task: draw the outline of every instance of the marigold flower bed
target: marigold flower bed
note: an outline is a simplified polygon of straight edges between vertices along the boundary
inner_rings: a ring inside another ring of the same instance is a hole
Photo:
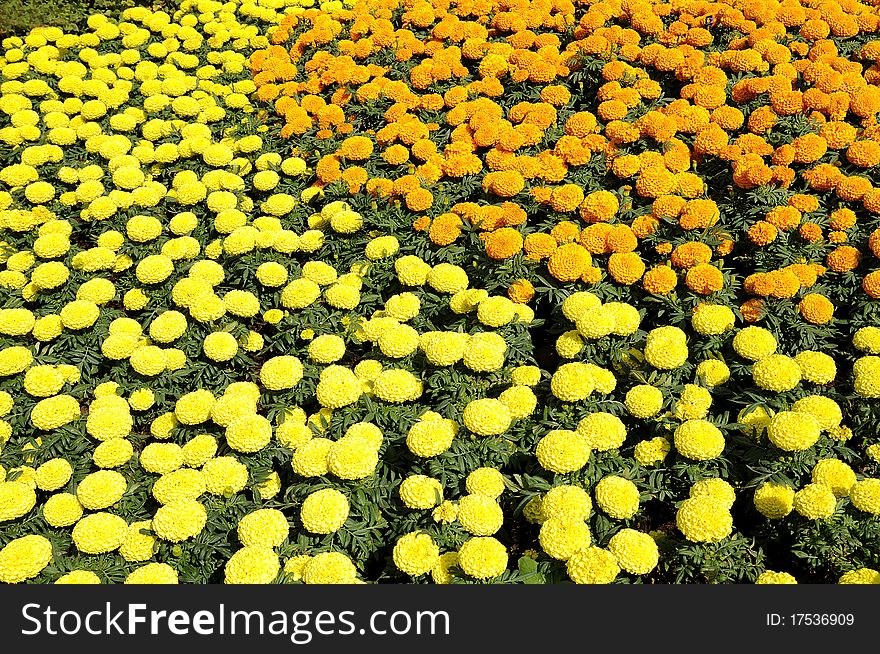
[[[2,41],[0,76],[0,583],[715,583],[880,582],[880,178],[880,6],[848,0],[773,1],[523,0],[304,0],[185,0],[174,14],[141,8],[91,18],[78,34],[47,27]]]

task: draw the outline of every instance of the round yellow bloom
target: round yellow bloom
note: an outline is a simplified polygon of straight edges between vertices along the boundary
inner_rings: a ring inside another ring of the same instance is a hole
[[[504,433],[509,428],[512,418],[510,411],[505,404],[495,398],[483,398],[469,402],[463,413],[463,422],[468,429],[475,434],[482,436],[498,435]]]
[[[608,475],[599,481],[594,490],[597,506],[610,517],[617,519],[627,519],[633,516],[639,510],[640,495],[636,486],[632,481],[616,475]]]
[[[729,511],[723,503],[708,496],[698,496],[684,500],[677,511],[676,520],[678,528],[687,539],[693,542],[717,542],[729,536],[732,531],[733,525],[732,517]]]
[[[422,532],[412,532],[401,537],[396,543],[393,549],[392,555],[395,566],[409,576],[416,577],[427,573],[434,569],[439,561],[439,549],[429,534]]]
[[[549,432],[539,440],[536,450],[536,454],[539,464],[546,470],[562,474],[579,470],[585,466],[590,456],[590,449],[588,439],[577,432],[568,430],[554,430]]]
[[[251,545],[242,548],[234,553],[226,563],[224,571],[224,584],[269,584],[275,580],[281,568],[279,557],[270,547],[258,545]]]
[[[337,531],[342,527],[349,515],[349,501],[340,491],[330,488],[325,488],[312,493],[304,500],[301,508],[300,517],[304,528],[312,533],[327,534]]]
[[[508,562],[508,553],[503,544],[493,537],[472,537],[462,545],[458,553],[458,565],[464,573],[476,579],[483,580],[499,576],[506,571]]]
[[[0,582],[13,584],[22,582],[37,576],[52,561],[52,546],[49,540],[39,535],[28,535],[9,541],[0,551]]]
[[[608,546],[609,550],[617,557],[617,561],[621,568],[630,573],[642,575],[647,574],[655,568],[659,561],[659,553],[656,541],[649,535],[629,528],[621,530],[610,539]]]
[[[616,556],[608,550],[593,546],[577,552],[567,560],[566,570],[571,580],[578,584],[604,584],[613,583],[620,571]]]
[[[438,480],[424,475],[411,475],[402,481],[399,490],[399,495],[405,506],[414,509],[428,509],[433,508],[443,500],[443,486]]]
[[[458,520],[464,529],[476,536],[489,536],[497,532],[501,527],[504,520],[504,515],[500,506],[495,499],[485,495],[475,494],[469,494],[461,498],[458,507]]]

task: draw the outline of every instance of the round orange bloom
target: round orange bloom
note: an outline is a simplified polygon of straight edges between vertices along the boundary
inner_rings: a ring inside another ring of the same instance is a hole
[[[676,218],[680,215],[686,204],[687,200],[676,195],[664,195],[655,199],[652,204],[652,212],[658,219],[667,218]]]
[[[845,208],[840,208],[831,213],[829,226],[835,230],[845,230],[854,226],[856,222],[856,215],[852,210]]]
[[[726,239],[721,239],[721,241],[715,249],[715,253],[720,257],[726,256],[732,252],[735,244],[733,240],[724,238]]]
[[[535,290],[532,284],[528,279],[520,278],[512,283],[508,289],[507,294],[510,299],[514,302],[523,304],[528,302],[535,296]]]
[[[644,238],[654,233],[659,226],[659,222],[652,214],[647,214],[636,217],[633,221],[631,227],[633,234],[638,238]]]
[[[788,205],[793,207],[804,213],[808,213],[816,211],[819,205],[818,199],[815,196],[802,194],[794,194],[788,201]]]
[[[868,245],[870,249],[874,256],[880,258],[880,228],[876,228],[870,235],[868,241]]]
[[[767,273],[766,280],[769,286],[769,292],[765,294],[776,298],[791,298],[799,291],[801,286],[799,278],[790,270],[782,269],[784,270],[775,270]]]
[[[759,299],[751,299],[742,304],[740,308],[740,311],[745,321],[749,323],[753,323],[758,321],[764,316],[764,301]]]
[[[860,259],[860,253],[855,247],[849,246],[840,246],[827,255],[826,260],[826,264],[829,269],[835,272],[845,272],[853,270],[858,266]]]
[[[862,282],[862,288],[867,294],[873,298],[880,298],[880,271],[874,271],[865,276]]]
[[[566,282],[577,280],[592,263],[589,252],[581,246],[575,243],[567,243],[562,245],[551,254],[548,263],[548,271],[555,279]]]
[[[343,141],[337,153],[339,156],[356,161],[368,160],[373,151],[373,143],[368,137],[362,136],[351,136]]]
[[[547,258],[557,249],[558,245],[557,240],[551,235],[544,233],[533,233],[525,237],[524,244],[527,259],[536,260],[541,260]]]
[[[835,189],[836,195],[841,199],[847,201],[860,201],[873,187],[871,181],[866,178],[857,176],[848,176],[841,179]]]
[[[588,194],[584,199],[580,207],[580,217],[588,223],[607,222],[618,212],[620,206],[617,196],[611,192],[602,190]]]
[[[502,216],[502,225],[509,227],[513,227],[524,224],[527,219],[527,215],[524,209],[517,204],[512,202],[505,202],[501,204]]]
[[[792,206],[782,206],[774,208],[767,213],[765,218],[767,222],[784,231],[792,230],[800,224],[802,217],[801,212]]]
[[[608,272],[619,284],[630,285],[636,282],[641,278],[645,271],[645,264],[636,252],[616,252],[609,257],[608,264]]]
[[[676,187],[676,176],[665,168],[653,167],[646,170],[642,170],[636,182],[635,189],[640,196],[654,198],[671,193]]]
[[[812,286],[816,283],[818,274],[816,270],[812,265],[806,264],[793,264],[785,267],[785,269],[795,274],[798,278],[802,287],[807,288]]]
[[[802,238],[809,242],[816,242],[822,239],[822,230],[820,226],[814,223],[807,222],[800,225],[798,232]]]
[[[776,239],[778,232],[777,228],[772,224],[764,220],[760,220],[752,225],[748,230],[747,234],[750,240],[757,245],[762,246],[766,245],[772,242]]]
[[[431,222],[428,234],[430,239],[434,244],[442,246],[448,245],[455,241],[461,234],[462,219],[458,215],[451,213],[444,213],[437,217]]]
[[[561,213],[575,211],[584,199],[584,193],[580,186],[573,184],[567,184],[554,188],[551,196],[550,203],[554,211]]]
[[[847,241],[847,236],[846,232],[840,231],[830,231],[827,236],[829,243],[836,244],[843,243]]]
[[[607,250],[613,252],[632,252],[638,247],[638,240],[630,227],[624,224],[612,226],[606,237]]]
[[[489,233],[485,239],[485,246],[487,255],[493,259],[506,259],[511,257],[521,251],[524,241],[520,232],[515,229],[509,227],[505,227]]]
[[[433,205],[433,196],[431,192],[426,189],[419,188],[411,191],[405,195],[405,202],[408,209],[415,212],[421,212],[426,210]]]
[[[576,240],[580,232],[579,228],[574,222],[568,221],[562,221],[554,226],[551,231],[551,236],[553,236],[560,245],[566,243]]]
[[[423,231],[429,228],[431,221],[430,217],[426,215],[422,215],[417,218],[412,224],[415,231]]]
[[[383,151],[381,156],[385,162],[391,165],[400,165],[408,161],[410,157],[410,151],[405,146],[398,144],[394,144]]]
[[[713,200],[701,199],[687,201],[679,219],[679,224],[684,230],[701,229],[705,229],[714,225],[720,217],[720,212],[716,204]]]
[[[671,243],[667,242],[659,242],[655,247],[655,251],[662,256],[669,255],[673,251],[673,247]]]
[[[654,294],[665,294],[673,290],[677,284],[678,279],[674,270],[668,266],[664,265],[658,265],[645,273],[642,282],[644,289],[648,292]]]
[[[848,147],[846,154],[847,160],[857,166],[864,168],[874,167],[880,164],[880,144],[872,140],[862,140],[854,143]]]
[[[319,161],[316,167],[316,173],[318,178],[322,183],[329,184],[339,180],[342,175],[339,159],[336,155],[324,155]]]
[[[581,281],[587,284],[594,284],[599,282],[602,278],[602,271],[600,268],[593,266],[589,266],[584,272],[581,276]]]
[[[607,223],[595,223],[588,226],[582,231],[578,237],[577,242],[588,250],[592,254],[605,254],[610,252],[608,238],[609,234],[614,230],[614,226]]]
[[[712,251],[709,246],[701,242],[691,241],[677,246],[672,252],[671,261],[672,265],[678,268],[690,268],[696,265],[708,263],[711,259]]]
[[[798,306],[799,311],[805,320],[814,324],[824,324],[828,322],[832,319],[834,311],[834,306],[828,298],[822,295],[814,293],[809,293],[802,298]]]
[[[702,263],[690,268],[686,275],[686,285],[693,291],[702,295],[708,295],[723,288],[723,275],[719,269],[707,263]]]
[[[372,178],[366,184],[366,192],[374,197],[387,197],[393,193],[393,183],[391,180],[383,178]]]

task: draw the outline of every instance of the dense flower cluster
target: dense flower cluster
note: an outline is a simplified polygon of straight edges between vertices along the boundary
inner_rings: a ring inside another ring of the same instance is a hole
[[[0,583],[358,583],[389,580],[423,583],[802,582],[876,583],[880,561],[880,442],[876,402],[880,397],[880,9],[853,1],[726,2],[334,0],[184,0],[172,11],[129,8],[117,16],[92,16],[77,34],[47,27],[3,40],[0,52]]]

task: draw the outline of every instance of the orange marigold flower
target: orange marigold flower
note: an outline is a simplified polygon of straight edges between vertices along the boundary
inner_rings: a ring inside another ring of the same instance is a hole
[[[836,244],[843,243],[847,241],[847,236],[846,232],[840,231],[830,231],[827,236],[829,243]]]
[[[562,213],[573,211],[584,201],[584,193],[580,186],[573,184],[565,184],[554,188],[551,196],[550,203],[554,211]]]
[[[726,256],[732,252],[735,244],[733,240],[724,238],[726,239],[721,239],[721,241],[715,249],[715,253],[720,257]]]
[[[534,233],[526,236],[524,242],[524,247],[527,259],[536,260],[541,260],[547,258],[557,249],[558,245],[556,238],[547,233]]]
[[[672,251],[671,262],[674,267],[687,269],[700,264],[706,264],[711,260],[712,252],[711,248],[704,243],[693,241],[681,244]]]
[[[671,193],[676,187],[676,176],[665,168],[653,167],[646,170],[644,168],[640,173],[635,186],[635,190],[640,196],[654,198]]]
[[[614,252],[632,252],[638,247],[638,240],[630,227],[624,224],[620,224],[612,226],[606,237],[607,251]]]
[[[340,156],[350,160],[359,161],[368,160],[373,151],[373,143],[368,137],[362,136],[351,136],[343,141],[337,153]]]
[[[792,271],[784,269],[782,270],[776,270],[772,271],[767,274],[767,280],[770,286],[768,295],[777,298],[789,298],[794,296],[800,289],[800,280]]]
[[[719,269],[707,263],[703,263],[695,265],[689,269],[686,275],[686,285],[693,291],[699,294],[707,295],[720,290],[723,288],[723,275]]]
[[[594,223],[582,230],[578,237],[577,242],[587,249],[592,254],[605,254],[610,252],[608,240],[608,235],[614,230],[613,226],[607,223]]]
[[[760,220],[752,225],[748,230],[747,234],[750,240],[757,245],[763,246],[773,242],[777,238],[778,230],[774,225],[764,220]]]
[[[874,256],[880,258],[880,228],[878,228],[873,231],[869,237],[868,241],[868,245],[870,249]]]
[[[581,276],[581,281],[587,284],[594,284],[599,282],[602,278],[602,270],[595,266],[588,266]]]
[[[860,259],[860,252],[854,247],[845,245],[837,248],[828,254],[826,258],[826,264],[829,269],[835,272],[845,272],[853,270],[858,266]]]
[[[499,196],[508,198],[513,197],[522,191],[525,185],[525,181],[521,173],[512,169],[511,171],[501,171],[491,172],[485,175],[483,179],[483,188]]]
[[[854,226],[856,222],[856,215],[852,210],[845,208],[840,208],[831,213],[829,225],[833,230],[845,230]]]
[[[548,263],[548,271],[556,280],[568,282],[577,280],[592,263],[589,252],[581,246],[575,243],[567,243],[562,245],[551,254]]]
[[[683,209],[679,219],[679,224],[684,230],[699,229],[705,229],[714,225],[720,217],[720,212],[716,204],[713,200],[703,199],[689,200]]]
[[[616,252],[609,257],[608,264],[608,271],[614,280],[621,284],[630,285],[636,282],[641,278],[645,271],[645,264],[636,252]]]
[[[535,290],[532,284],[528,279],[520,278],[512,283],[508,289],[507,294],[508,296],[513,302],[523,304],[528,302],[535,296]]]
[[[801,300],[798,306],[799,311],[805,320],[814,324],[826,324],[832,319],[834,312],[834,306],[828,298],[822,295],[814,293],[807,293]]]
[[[798,232],[802,238],[809,242],[818,242],[822,237],[822,228],[817,224],[811,222],[807,222],[800,225]]]
[[[427,215],[423,215],[418,217],[417,219],[413,221],[413,229],[416,231],[423,231],[429,228],[432,223],[431,219]]]
[[[615,194],[608,191],[603,190],[590,193],[584,198],[580,208],[580,215],[582,219],[589,223],[606,222],[610,221],[620,208],[619,200]]]
[[[455,241],[461,234],[462,219],[458,215],[451,213],[445,213],[436,217],[431,223],[428,235],[431,241],[437,245],[443,246],[448,245]]]
[[[654,233],[659,226],[659,222],[652,214],[647,214],[636,217],[633,221],[631,227],[633,234],[638,238],[644,238]]]
[[[862,199],[873,187],[871,181],[866,178],[858,176],[847,176],[840,180],[835,189],[836,195],[841,199],[847,201],[857,201]]]
[[[760,299],[752,299],[743,303],[740,307],[740,311],[745,321],[749,323],[754,323],[760,320],[764,314],[764,301]]]
[[[667,218],[671,219],[679,216],[687,203],[687,200],[677,195],[664,195],[655,199],[652,204],[652,212],[658,219]]]
[[[817,271],[812,265],[806,264],[791,264],[785,268],[797,276],[802,287],[807,288],[813,286],[817,280]]]
[[[644,289],[648,292],[654,294],[665,294],[673,290],[677,284],[678,278],[674,270],[668,266],[664,265],[658,265],[645,273],[642,282]]]
[[[408,209],[415,212],[421,212],[426,210],[432,206],[433,202],[433,196],[431,192],[426,189],[419,188],[409,192],[405,196],[405,202]]]
[[[793,207],[804,213],[810,213],[816,211],[819,205],[819,201],[815,196],[802,194],[794,194],[788,201],[788,205]]]
[[[568,221],[561,221],[552,228],[550,233],[560,245],[576,240],[580,232],[579,227],[574,222]]]
[[[319,180],[325,184],[330,184],[340,179],[342,175],[339,159],[336,155],[324,155],[319,161],[316,167],[316,174]]]
[[[673,247],[671,243],[667,242],[660,242],[655,247],[655,251],[662,256],[665,256],[669,254],[673,251]]]
[[[847,148],[846,156],[848,161],[859,167],[865,168],[869,168],[880,165],[880,144],[872,140],[862,140],[854,143]]]
[[[880,271],[874,271],[865,276],[862,282],[862,288],[867,294],[873,298],[880,298]]]
[[[795,228],[800,224],[802,217],[801,212],[797,209],[791,206],[780,206],[772,209],[766,214],[765,219],[767,222],[784,231],[788,231]]]
[[[509,227],[505,227],[488,233],[485,239],[485,247],[487,255],[493,259],[506,259],[511,257],[521,251],[524,241],[522,236],[519,231]]]
[[[798,163],[812,163],[820,159],[827,151],[827,143],[824,138],[816,134],[806,134],[794,139],[791,144],[794,149],[794,161]]]

